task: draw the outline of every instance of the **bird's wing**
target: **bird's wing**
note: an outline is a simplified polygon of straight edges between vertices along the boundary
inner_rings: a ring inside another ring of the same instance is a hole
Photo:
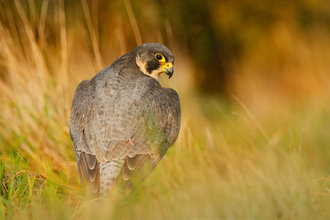
[[[137,117],[148,123],[139,126],[143,129],[137,129],[138,132],[136,132],[129,135],[137,140],[137,146],[136,150],[139,150],[138,144],[151,149],[149,152],[139,152],[135,154],[127,154],[125,160],[122,170],[123,179],[128,182],[129,185],[138,185],[145,180],[145,179],[153,170],[157,165],[160,160],[165,154],[170,146],[172,146],[178,137],[180,127],[181,115],[180,102],[177,94],[174,90],[167,88],[161,88],[161,89],[151,92],[147,95],[144,107],[143,114]]]
[[[86,128],[90,127],[86,125],[89,123],[88,117],[89,118],[91,114],[90,109],[94,102],[92,94],[90,88],[89,80],[85,80],[80,83],[77,88],[75,94],[72,106],[70,117],[70,135],[72,140],[74,144],[74,148],[78,166],[79,175],[83,186],[88,187],[92,193],[98,193],[100,184],[98,160],[88,146],[89,146],[89,140],[86,139]],[[88,132],[92,132],[92,135],[95,136],[95,131],[88,129]]]
[[[177,94],[174,90],[161,87],[155,80],[149,77],[137,77],[136,80],[123,83],[123,79],[119,76],[114,80],[105,75],[101,80],[97,81],[95,77],[89,81],[83,81],[78,87],[75,94],[70,117],[70,129],[71,137],[74,143],[78,164],[80,176],[82,181],[92,185],[92,189],[96,189],[98,184],[98,163],[104,163],[119,158],[125,158],[125,162],[123,170],[123,175],[124,179],[129,179],[138,173],[139,178],[143,179],[152,169],[141,169],[142,164],[150,164],[149,167],[155,167],[158,162],[164,155],[169,147],[174,144],[179,132],[181,112],[179,98]]]

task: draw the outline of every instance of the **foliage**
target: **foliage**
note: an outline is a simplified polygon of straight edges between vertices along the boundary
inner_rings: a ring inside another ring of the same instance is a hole
[[[180,95],[183,114],[182,126],[178,140],[143,186],[134,194],[120,192],[115,188],[107,199],[86,200],[81,192],[73,148],[69,135],[69,115],[74,90],[80,81],[90,78],[105,66],[103,59],[110,63],[129,48],[124,41],[121,51],[115,40],[108,48],[114,48],[101,55],[97,38],[98,32],[86,1],[82,0],[80,13],[85,15],[86,27],[66,14],[64,1],[58,0],[56,7],[46,0],[37,7],[31,2],[25,6],[20,0],[14,0],[12,5],[5,1],[1,2],[0,41],[0,135],[1,180],[0,217],[10,219],[198,219],[328,219],[330,215],[329,173],[328,168],[330,156],[329,145],[330,116],[329,111],[329,77],[325,74],[329,69],[326,58],[328,53],[315,38],[309,42],[303,39],[295,41],[301,50],[295,53],[287,42],[277,49],[283,52],[281,62],[285,63],[278,71],[268,72],[258,59],[268,41],[261,42],[257,50],[247,49],[241,61],[241,72],[234,68],[229,91],[237,95],[227,99],[221,97],[200,95],[194,86],[191,72],[195,70],[189,65],[196,60],[188,60],[184,53],[178,51],[175,76],[170,81],[162,79],[162,84],[176,89]],[[303,91],[299,94],[292,89],[276,91],[269,88],[278,84],[268,82],[283,69],[283,77],[298,89],[303,84]],[[275,36],[287,36],[280,25],[274,32]],[[122,39],[125,28],[124,23],[117,35]],[[124,1],[133,21],[135,16],[129,9],[129,1]],[[265,50],[264,60],[275,61]],[[288,50],[295,58],[296,63],[284,54]],[[296,64],[301,65],[305,59],[304,68],[291,69]],[[256,68],[255,74],[251,73],[252,66]],[[302,73],[300,78],[294,77],[297,73]],[[320,32],[317,36],[321,38],[325,36]],[[150,32],[141,29],[145,35]],[[269,62],[273,68],[276,62]],[[330,48],[325,42],[324,47]]]

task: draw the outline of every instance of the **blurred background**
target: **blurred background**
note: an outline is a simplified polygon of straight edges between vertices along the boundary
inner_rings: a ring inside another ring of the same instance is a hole
[[[264,103],[273,108],[283,102],[302,101],[313,96],[322,95],[328,86],[328,57],[330,16],[329,12],[330,4],[327,0],[283,1],[196,1],[154,1],[150,0],[136,1],[101,1],[75,0],[71,1],[41,0],[20,1],[20,9],[26,13],[26,19],[31,25],[31,33],[42,47],[48,46],[52,50],[61,50],[65,55],[70,68],[82,60],[87,52],[94,53],[95,64],[99,70],[113,62],[119,55],[127,52],[139,44],[149,42],[160,42],[168,46],[177,57],[178,75],[180,81],[184,80],[187,88],[206,95],[220,95],[227,99],[232,93],[246,101]],[[1,0],[1,20],[4,26],[14,28],[12,31],[19,31],[19,27],[24,23],[15,9],[15,1]],[[0,76],[4,77],[6,72],[3,66]]]
[[[179,94],[183,111],[182,126],[179,139],[152,181],[171,172],[176,181],[161,186],[167,189],[171,185],[187,183],[197,175],[192,173],[180,177],[189,164],[200,174],[210,167],[218,176],[222,187],[210,183],[210,189],[219,193],[212,204],[223,204],[221,198],[226,190],[226,202],[230,201],[226,212],[212,210],[197,212],[195,216],[188,211],[180,217],[191,217],[202,216],[243,217],[233,214],[239,197],[236,192],[240,191],[245,195],[247,208],[245,217],[265,217],[266,213],[254,208],[268,200],[267,194],[271,192],[274,206],[264,209],[280,218],[310,216],[315,206],[324,208],[325,201],[329,201],[329,186],[330,138],[330,0],[274,1],[248,0],[243,1],[233,0],[179,0],[125,0],[117,1],[95,0],[0,0],[0,147],[2,161],[8,160],[13,153],[20,153],[26,159],[31,170],[37,170],[50,179],[57,181],[60,170],[64,171],[64,184],[79,189],[76,164],[69,134],[69,115],[75,89],[82,80],[89,79],[123,54],[143,43],[156,42],[165,44],[176,56],[174,77],[169,80],[164,75],[161,79],[161,85],[174,88]],[[261,190],[250,193],[247,189],[258,184],[262,185]],[[197,184],[208,184],[209,177],[198,178]],[[193,186],[186,191],[189,198],[198,189]],[[328,205],[323,213],[329,216]],[[247,164],[254,164],[249,171]],[[177,160],[175,167],[170,161]],[[291,192],[297,192],[291,198]],[[274,181],[278,184],[272,188]]]

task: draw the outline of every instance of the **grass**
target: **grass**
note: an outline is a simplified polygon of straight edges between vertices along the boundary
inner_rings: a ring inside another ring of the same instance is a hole
[[[39,25],[32,25],[20,2],[15,0],[15,10],[5,10],[5,19],[0,21],[0,137],[1,179],[0,216],[4,219],[195,219],[328,219],[330,215],[330,183],[328,167],[330,158],[329,145],[329,96],[313,96],[302,102],[277,106],[281,111],[269,112],[261,112],[263,102],[253,106],[251,102],[245,102],[234,96],[231,103],[220,98],[199,96],[191,87],[183,85],[183,80],[164,81],[163,84],[174,88],[180,93],[182,108],[182,126],[178,140],[143,186],[134,194],[124,194],[114,189],[108,199],[85,200],[81,192],[73,148],[69,135],[69,116],[71,102],[75,88],[80,81],[91,77],[98,72],[103,61],[99,53],[94,30],[87,15],[88,29],[73,29],[77,32],[74,36],[67,34],[73,32],[72,27],[65,27],[65,16],[59,14],[59,31],[53,41],[48,41],[45,36],[45,21],[48,15],[45,4],[35,22]],[[182,63],[178,62],[178,69],[186,76]],[[84,12],[88,15],[88,5],[83,0]],[[90,42],[92,50],[85,46],[84,42]],[[130,19],[136,20],[131,13]],[[130,8],[127,0],[125,5]],[[36,32],[40,38],[36,39]]]

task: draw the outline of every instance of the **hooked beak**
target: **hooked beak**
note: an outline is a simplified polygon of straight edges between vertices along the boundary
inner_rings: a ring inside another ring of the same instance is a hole
[[[165,72],[169,77],[169,79],[173,76],[174,70],[173,66],[169,68],[165,68]]]

